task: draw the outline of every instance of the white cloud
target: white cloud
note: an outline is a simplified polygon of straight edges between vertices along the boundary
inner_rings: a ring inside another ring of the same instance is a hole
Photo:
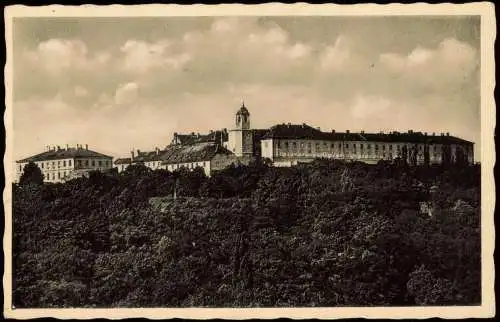
[[[167,67],[173,68],[177,68],[181,67],[190,60],[190,55],[186,53],[174,54],[171,51],[171,41],[163,39],[153,43],[136,40],[129,40],[120,48],[124,56],[124,68],[129,71],[139,73],[145,73],[153,69],[163,68]]]
[[[351,109],[352,116],[357,119],[363,118],[372,119],[378,116],[383,115],[387,115],[387,112],[392,108],[394,108],[393,103],[388,99],[384,97],[376,96],[366,96],[358,94],[353,101]]]
[[[115,103],[119,105],[130,104],[134,103],[138,98],[139,94],[139,86],[137,83],[133,82],[128,82],[130,83],[123,84],[119,86],[116,90],[115,95]]]
[[[415,80],[420,81],[434,85],[448,84],[450,82],[460,82],[467,79],[476,69],[478,63],[477,50],[468,44],[457,40],[453,38],[447,38],[442,41],[437,48],[433,49],[425,48],[419,46],[407,55],[395,53],[385,53],[381,54],[379,59],[382,64],[387,67],[389,71]]]
[[[320,66],[322,70],[330,71],[333,70],[339,70],[348,67],[348,62],[352,55],[351,42],[347,37],[340,35],[336,40],[334,45],[327,46],[323,51],[321,55]]]
[[[87,46],[83,41],[76,39],[64,39],[55,38],[39,43],[35,50],[26,50],[24,54],[28,62],[32,63],[39,68],[42,68],[52,73],[59,73],[68,69],[86,70],[93,69],[97,69],[103,66],[109,61],[110,57],[109,53],[103,52],[98,53],[94,56],[89,55]]]
[[[85,87],[78,85],[74,87],[74,93],[75,97],[85,97],[89,95],[89,94],[88,90]]]

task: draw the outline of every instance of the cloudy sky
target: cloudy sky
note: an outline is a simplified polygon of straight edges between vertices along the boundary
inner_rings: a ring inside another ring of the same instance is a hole
[[[448,132],[476,143],[476,159],[479,159],[480,129],[480,19],[475,17],[184,17],[152,18],[16,18],[13,25],[14,123],[14,159],[41,152],[46,145],[87,144],[93,149],[116,156],[128,155],[131,149],[151,150],[169,144],[173,132],[206,132],[211,129],[232,128],[234,115],[243,98],[251,114],[252,128],[265,128],[277,123],[307,123],[325,130],[405,131],[409,129],[440,133]]]

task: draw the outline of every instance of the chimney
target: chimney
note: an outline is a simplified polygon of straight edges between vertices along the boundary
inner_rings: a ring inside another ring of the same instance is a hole
[[[332,129],[331,133],[332,131],[332,133],[336,133],[335,129]]]
[[[60,146],[57,146],[57,151],[60,151],[61,150]]]
[[[69,144],[66,144],[66,150],[69,150]]]
[[[364,134],[366,132],[363,130],[362,129],[361,134]]]
[[[288,126],[291,126],[291,123],[288,123]]]
[[[435,132],[432,132],[432,136],[435,136]]]
[[[140,154],[140,150],[138,148],[137,150],[137,156],[141,155]]]
[[[446,136],[449,136],[449,132],[446,132]]]
[[[156,147],[156,154],[159,155],[159,151],[160,151],[158,147]]]
[[[134,150],[131,150],[131,160],[133,161],[135,156],[134,155]]]
[[[88,150],[88,144],[85,144],[85,149]]]
[[[346,133],[349,134],[350,132],[350,130],[346,130]]]
[[[320,131],[321,131],[320,127],[316,127],[317,130]]]

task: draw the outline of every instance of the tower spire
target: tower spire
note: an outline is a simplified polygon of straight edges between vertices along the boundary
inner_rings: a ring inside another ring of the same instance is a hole
[[[242,99],[242,107],[245,107],[244,99]]]

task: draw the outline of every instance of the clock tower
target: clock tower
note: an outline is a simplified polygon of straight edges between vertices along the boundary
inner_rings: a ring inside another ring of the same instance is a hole
[[[245,156],[251,156],[253,152],[253,134],[250,128],[250,114],[243,101],[241,108],[237,112],[235,118],[235,128],[229,131],[228,144],[228,149],[232,152],[238,157]]]

